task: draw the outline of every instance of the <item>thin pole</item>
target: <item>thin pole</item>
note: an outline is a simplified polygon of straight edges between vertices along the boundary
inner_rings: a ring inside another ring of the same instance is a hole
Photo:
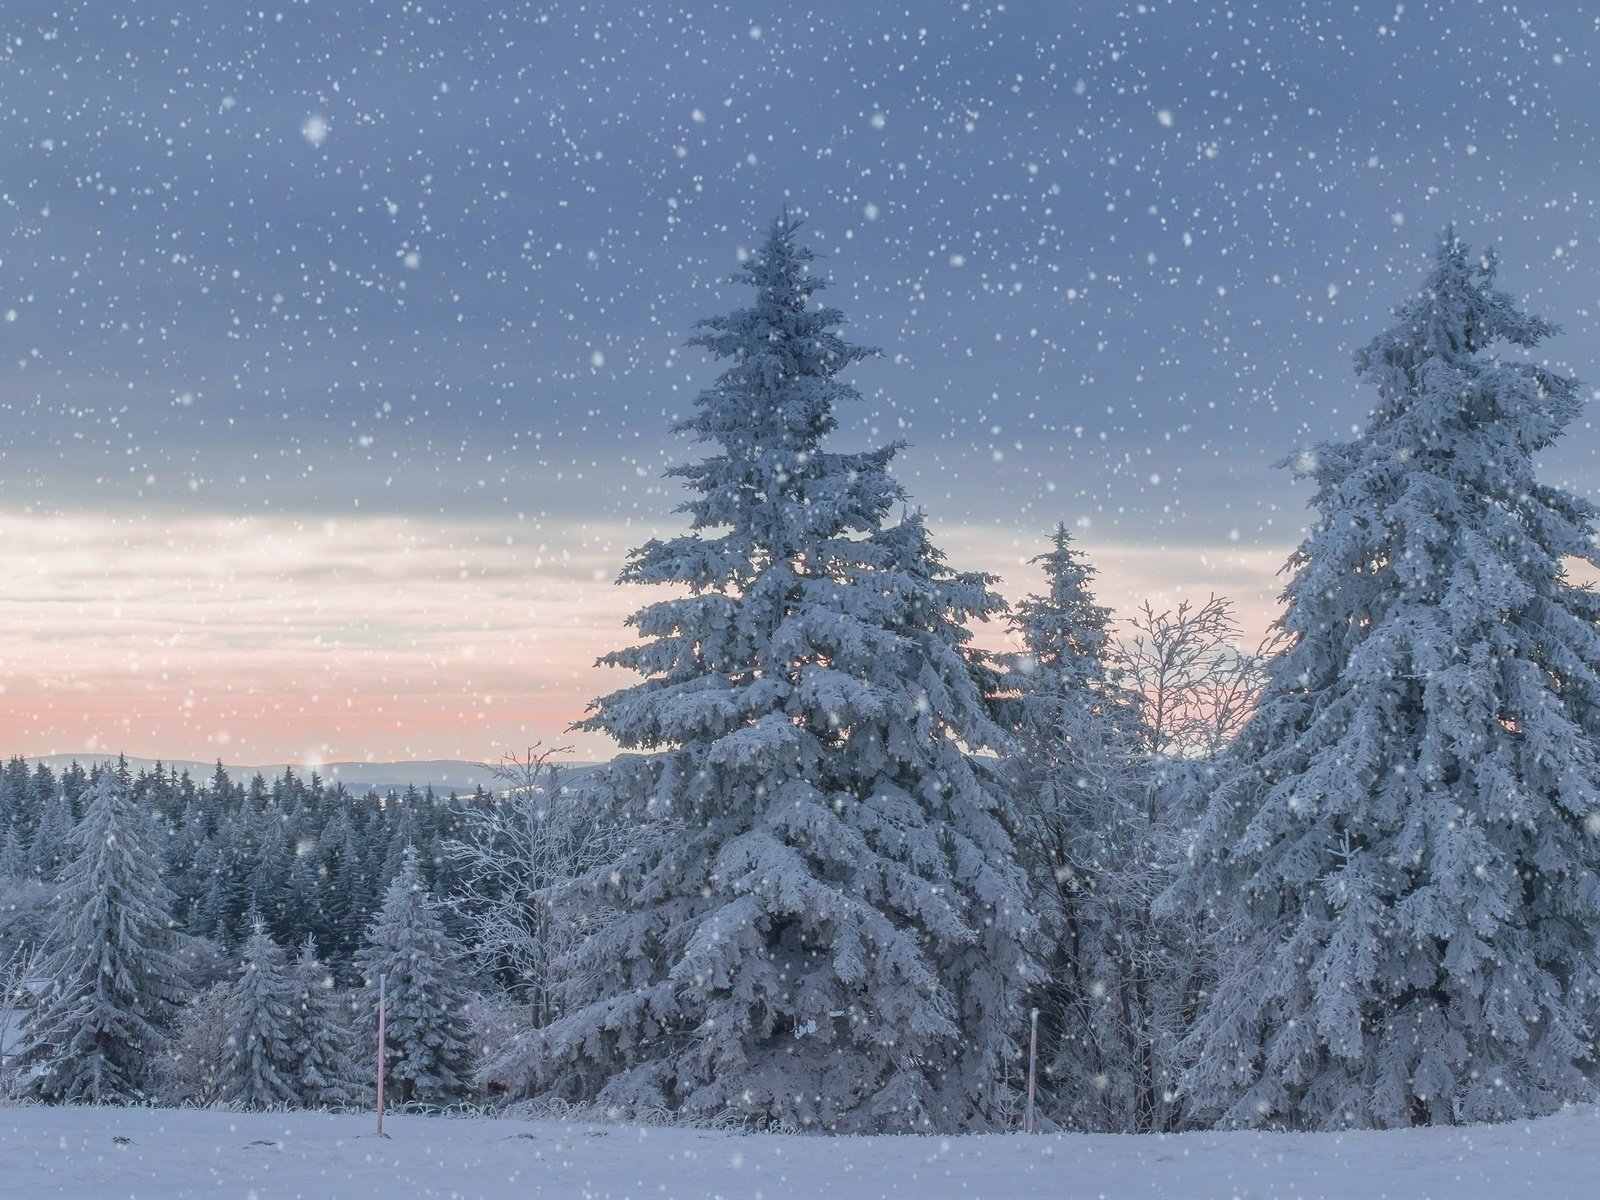
[[[379,1136],[383,1136],[384,1098],[386,1043],[386,975],[380,974],[380,988],[378,1018],[378,1036],[376,1090],[376,1114],[377,1122],[376,1131]]]
[[[1035,1008],[1031,1010],[1031,1020],[1028,1081],[1027,1088],[1027,1101],[1024,1128],[1025,1133],[1037,1133],[1036,1105],[1036,1076],[1039,1009]]]

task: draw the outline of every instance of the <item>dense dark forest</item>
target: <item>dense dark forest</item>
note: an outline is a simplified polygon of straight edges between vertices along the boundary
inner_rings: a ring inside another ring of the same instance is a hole
[[[256,918],[279,944],[296,945],[311,937],[340,982],[355,982],[353,958],[390,881],[399,873],[406,846],[416,846],[425,880],[434,890],[456,891],[459,878],[441,846],[460,835],[465,808],[486,801],[482,790],[465,798],[414,789],[354,795],[339,784],[328,788],[316,772],[234,780],[219,762],[213,775],[201,780],[161,766],[131,774],[125,763],[69,767],[59,773],[12,756],[0,777],[0,878],[7,879],[5,949],[27,939],[44,922],[50,888],[58,878],[69,850],[69,834],[82,815],[83,797],[102,770],[109,770],[160,830],[161,875],[172,895],[171,917],[183,934],[208,941],[224,954],[236,951]]]

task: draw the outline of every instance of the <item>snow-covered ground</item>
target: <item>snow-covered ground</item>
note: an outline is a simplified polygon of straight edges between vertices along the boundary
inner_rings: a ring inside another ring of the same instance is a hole
[[[686,1198],[862,1200],[883,1197],[935,1200],[1108,1198],[1400,1200],[1566,1200],[1600,1195],[1600,1112],[1586,1106],[1543,1120],[1501,1126],[1342,1134],[1189,1134],[1171,1137],[1037,1136],[833,1138],[735,1134],[692,1130],[400,1116],[387,1119],[388,1138],[375,1137],[371,1117],[317,1113],[253,1114],[150,1109],[42,1108],[0,1109],[0,1196],[10,1200],[184,1200],[195,1196],[263,1200],[425,1200]]]

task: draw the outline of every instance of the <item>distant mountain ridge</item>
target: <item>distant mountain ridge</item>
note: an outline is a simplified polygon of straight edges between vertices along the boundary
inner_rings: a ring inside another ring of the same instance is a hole
[[[351,792],[402,790],[411,785],[421,790],[431,786],[436,794],[469,793],[480,784],[489,791],[496,785],[492,774],[484,764],[458,760],[421,760],[404,762],[335,762],[316,764],[285,763],[257,765],[222,764],[233,781],[247,783],[257,772],[270,781],[291,769],[304,780],[314,771],[328,784],[341,783]],[[27,758],[29,764],[44,763],[57,773],[75,761],[87,770],[95,763],[116,763],[118,754],[98,751],[75,754],[56,754]],[[216,763],[162,758],[163,769],[187,770],[196,783],[205,783],[214,772]],[[158,760],[127,756],[128,767],[134,773],[153,770]],[[564,768],[583,770],[598,764],[584,762],[560,763]]]

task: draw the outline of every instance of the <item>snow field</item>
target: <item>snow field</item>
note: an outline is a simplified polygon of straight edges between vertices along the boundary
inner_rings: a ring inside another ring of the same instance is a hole
[[[1542,1120],[1501,1125],[1319,1134],[1240,1132],[1156,1136],[1080,1135],[925,1137],[843,1137],[752,1135],[685,1129],[392,1115],[379,1139],[370,1115],[80,1107],[31,1107],[0,1110],[0,1196],[8,1200],[358,1200],[381,1197],[409,1200],[780,1200],[906,1198],[910,1200],[1120,1200],[1124,1197],[1205,1200],[1573,1200],[1595,1195],[1600,1110],[1583,1105]]]

